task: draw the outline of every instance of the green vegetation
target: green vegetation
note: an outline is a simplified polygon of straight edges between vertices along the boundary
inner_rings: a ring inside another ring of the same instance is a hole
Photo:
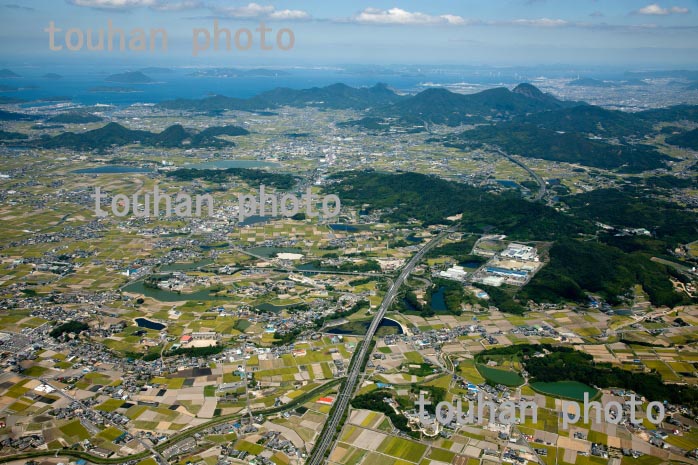
[[[324,326],[325,322],[330,320],[342,318],[346,318],[356,313],[361,310],[370,308],[370,302],[367,300],[360,300],[353,305],[348,309],[344,311],[336,311],[330,315],[315,319],[314,322],[316,327],[320,328]]]
[[[408,374],[421,377],[425,377],[434,374],[435,367],[429,363],[421,363],[416,367],[408,364]]]
[[[196,179],[200,179],[214,183],[219,183],[228,182],[231,177],[236,177],[241,179],[255,188],[261,185],[272,186],[281,190],[288,190],[297,182],[297,178],[292,175],[281,173],[274,173],[262,170],[242,168],[214,169],[193,169],[183,168],[167,173],[167,177],[172,177],[180,181],[190,181]]]
[[[79,420],[74,420],[64,425],[59,428],[65,435],[78,441],[90,438],[90,435],[87,431],[82,425]]]
[[[640,284],[653,305],[675,306],[686,302],[688,298],[674,291],[670,278],[679,278],[680,273],[662,264],[651,261],[651,254],[665,254],[677,244],[693,241],[698,231],[698,215],[667,202],[650,198],[641,190],[602,190],[563,198],[570,207],[571,215],[559,212],[539,203],[525,201],[516,194],[509,192],[497,195],[483,192],[479,189],[417,173],[391,174],[365,171],[340,173],[334,176],[340,181],[331,187],[346,203],[358,205],[369,204],[368,210],[382,210],[385,221],[402,222],[415,218],[426,224],[448,224],[446,217],[462,213],[462,229],[504,233],[517,240],[558,240],[550,252],[550,264],[545,267],[517,294],[505,288],[486,288],[493,305],[508,313],[521,314],[528,299],[538,302],[584,301],[588,292],[600,294],[611,303],[620,303],[636,283]],[[613,245],[573,240],[580,235],[595,232],[595,221],[624,227],[652,229],[656,237],[637,236],[619,237],[613,234],[603,235],[599,238]],[[447,244],[435,250],[431,254],[449,254],[461,259],[468,259],[469,238],[459,243]],[[396,304],[396,310],[421,313],[425,311],[408,291]]]
[[[127,71],[129,72],[118,73],[112,74],[106,77],[105,81],[111,82],[136,84],[137,83],[142,84],[149,83],[153,82],[153,79],[139,71]]]
[[[65,334],[71,333],[78,334],[81,332],[89,329],[88,325],[82,322],[72,320],[65,323],[59,325],[53,328],[49,334],[52,337],[57,339]]]
[[[0,110],[0,121],[34,121],[40,119],[40,117],[36,115],[32,115],[28,114],[13,112],[2,110]]]
[[[518,295],[519,299],[530,299],[536,301],[558,302],[562,300],[583,301],[587,299],[584,290],[599,294],[611,303],[621,303],[624,295],[631,299],[633,286],[637,283],[641,284],[653,305],[664,305],[672,307],[685,302],[686,298],[675,292],[669,278],[670,272],[665,265],[651,261],[648,257],[640,253],[628,254],[616,248],[599,243],[564,240],[555,244],[550,251],[550,263],[537,274],[532,280]]]
[[[425,121],[429,123],[456,126],[460,124],[468,124],[484,122],[486,117],[510,117],[522,115],[529,113],[560,108],[574,103],[561,101],[548,94],[544,94],[535,87],[529,84],[521,84],[512,91],[503,87],[488,89],[478,93],[465,95],[451,92],[443,88],[432,88],[398,102],[392,105],[380,108],[373,112],[371,116],[387,116],[399,119],[403,121]]]
[[[390,456],[409,461],[413,463],[417,463],[427,450],[427,445],[396,437],[387,437],[381,444],[378,449],[378,451]]]
[[[461,241],[449,243],[435,248],[428,252],[427,256],[431,257],[448,256],[453,258],[460,263],[470,262],[485,263],[485,258],[471,254],[472,249],[478,238],[477,236],[465,236]]]
[[[344,109],[348,108],[363,109],[396,101],[402,99],[384,84],[377,84],[369,88],[353,88],[343,84],[333,84],[328,86],[297,90],[288,88],[279,88],[268,91],[247,99],[229,97],[218,95],[198,100],[182,99],[160,102],[160,106],[170,109],[211,112],[228,110],[259,111],[286,105],[297,107],[314,106],[326,108]]]
[[[88,123],[99,122],[104,119],[93,114],[81,112],[69,112],[67,113],[62,113],[47,119],[47,122],[55,123],[68,124],[84,124]]]
[[[35,144],[45,148],[67,148],[81,151],[98,150],[102,151],[113,146],[120,146],[138,143],[145,146],[169,148],[182,147],[197,147],[216,148],[234,146],[233,142],[221,139],[215,136],[222,135],[241,135],[248,132],[243,129],[232,126],[220,127],[212,127],[198,133],[187,130],[182,126],[178,124],[170,126],[159,133],[153,133],[141,130],[132,130],[112,121],[103,127],[81,133],[65,132],[53,137],[48,137],[35,140]]]
[[[489,302],[491,305],[497,307],[500,311],[516,315],[522,315],[525,311],[525,307],[515,300],[513,296],[514,288],[510,286],[506,286],[496,287],[479,284],[477,286],[487,293],[490,297]]]
[[[0,130],[0,140],[23,140],[28,138],[28,136],[24,134],[16,132],[10,132],[2,130]]]
[[[382,210],[387,212],[382,215],[384,220],[400,223],[415,218],[427,225],[453,223],[445,218],[462,213],[461,224],[464,230],[498,232],[506,234],[517,240],[546,240],[573,235],[583,231],[593,231],[591,224],[584,223],[544,205],[524,200],[517,193],[509,192],[497,195],[485,192],[477,188],[418,173],[389,174],[371,171],[340,172],[332,177],[340,181],[326,189],[337,194],[344,203],[358,205],[369,204],[368,210]]]
[[[652,125],[632,113],[615,110],[610,110],[591,105],[580,105],[569,108],[546,112],[541,112],[526,116],[523,120],[527,123],[548,129],[558,131],[593,134],[605,137],[621,137],[633,135],[644,135],[652,131]]]
[[[507,122],[489,126],[482,126],[462,133],[459,140],[446,144],[455,147],[464,148],[470,146],[476,147],[484,143],[497,146],[509,153],[534,158],[571,163],[576,163],[588,166],[607,169],[618,169],[624,172],[639,172],[666,167],[666,162],[674,159],[657,151],[653,147],[637,144],[614,144],[596,139],[590,139],[586,134],[578,132],[565,132],[544,128],[533,124],[517,122]]]
[[[394,394],[390,391],[384,390],[378,390],[357,396],[351,401],[352,408],[372,410],[383,413],[390,419],[394,427],[410,435],[416,434],[411,430],[405,417],[396,413],[392,407],[383,400],[385,398],[392,398]]]
[[[598,189],[587,193],[565,197],[564,201],[570,208],[572,214],[585,220],[599,222],[617,227],[642,228],[649,230],[658,240],[665,241],[665,249],[673,249],[678,243],[685,243],[693,241],[698,233],[698,214],[674,203],[656,198],[656,188],[657,178],[650,178],[646,189],[639,186],[628,187],[621,189]]]
[[[531,378],[531,382],[555,383],[561,381],[575,381],[602,388],[614,387],[631,390],[653,401],[667,401],[671,403],[693,407],[698,406],[698,387],[687,385],[664,384],[660,375],[656,373],[635,373],[603,363],[594,363],[592,355],[578,351],[570,347],[557,347],[547,344],[536,345],[522,344],[506,347],[488,349],[479,353],[476,358],[478,363],[486,363],[492,356],[515,355],[522,360]]]
[[[694,129],[681,134],[680,134],[669,137],[666,140],[667,143],[678,146],[695,150],[698,150],[698,129]]]
[[[191,357],[205,357],[217,354],[221,352],[225,349],[225,345],[212,345],[214,346],[202,347],[194,347],[188,348],[178,347],[177,349],[169,351],[167,354],[168,356],[179,355],[185,355]]]
[[[476,365],[478,371],[486,380],[490,384],[494,385],[501,384],[507,386],[520,386],[526,381],[517,373],[513,371],[493,368],[482,364]]]

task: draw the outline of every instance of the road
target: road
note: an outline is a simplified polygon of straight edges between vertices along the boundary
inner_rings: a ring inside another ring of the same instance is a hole
[[[381,321],[390,307],[401,286],[415,267],[429,250],[430,250],[452,231],[447,229],[436,236],[414,255],[402,270],[399,276],[389,288],[367,331],[365,339],[357,346],[357,351],[347,372],[347,378],[339,394],[321,435],[318,439],[306,465],[319,465],[323,462],[326,452],[331,449],[337,427],[347,409],[362,373],[362,364],[368,354],[370,343]]]
[[[546,191],[546,186],[545,182],[541,177],[522,162],[514,158],[499,148],[495,147],[488,146],[489,149],[495,151],[513,163],[519,166],[530,174],[539,185],[539,190],[533,199],[537,201],[542,199]]]

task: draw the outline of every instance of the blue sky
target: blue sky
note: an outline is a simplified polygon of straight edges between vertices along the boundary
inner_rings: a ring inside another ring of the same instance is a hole
[[[0,60],[8,62],[20,60],[26,62],[50,59],[107,61],[120,60],[158,64],[275,65],[329,65],[342,63],[535,65],[546,64],[698,67],[698,0],[637,1],[633,0],[506,0],[472,1],[437,0],[423,1],[335,1],[329,0],[258,2],[226,0],[0,0]],[[63,31],[55,33],[59,45],[64,43],[66,29],[77,28],[85,35],[87,30],[106,30],[108,19],[115,26],[129,31],[134,28],[164,28],[168,35],[168,49],[165,53],[159,46],[155,53],[131,51],[120,52],[90,51],[49,50],[47,27],[51,21]],[[242,28],[255,29],[261,21],[270,29],[271,44],[280,28],[292,29],[296,42],[290,51],[260,50],[258,42],[248,51],[203,51],[192,57],[193,28],[212,30],[214,19],[233,32]]]

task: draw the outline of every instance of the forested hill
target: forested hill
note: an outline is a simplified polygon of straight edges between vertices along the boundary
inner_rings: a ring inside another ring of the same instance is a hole
[[[337,194],[344,203],[367,207],[368,211],[379,212],[386,221],[407,223],[415,218],[425,224],[453,224],[447,217],[459,214],[463,216],[458,222],[462,230],[467,232],[506,234],[511,240],[532,241],[553,241],[549,263],[516,296],[523,305],[530,299],[537,302],[586,301],[589,293],[599,294],[612,303],[622,302],[637,283],[641,285],[654,305],[673,306],[688,302],[687,297],[674,291],[671,279],[684,279],[673,268],[652,260],[653,256],[667,256],[677,244],[698,236],[698,214],[679,209],[673,204],[658,199],[648,200],[643,190],[613,190],[563,198],[572,206],[566,214],[540,203],[527,201],[509,191],[498,194],[432,176],[415,173],[392,174],[372,171],[338,173],[325,191]],[[656,232],[652,238],[621,237],[598,230],[597,222],[608,215],[614,216],[616,227],[647,227]],[[618,208],[627,210],[627,215],[614,215],[614,203],[605,201],[615,197]],[[597,236],[598,243],[588,238]]]

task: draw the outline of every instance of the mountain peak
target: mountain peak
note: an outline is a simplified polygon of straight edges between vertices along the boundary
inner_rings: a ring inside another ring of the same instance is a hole
[[[537,99],[541,99],[545,98],[545,94],[539,89],[535,86],[531,84],[527,83],[521,83],[514,88],[512,92],[523,95],[527,97]]]

